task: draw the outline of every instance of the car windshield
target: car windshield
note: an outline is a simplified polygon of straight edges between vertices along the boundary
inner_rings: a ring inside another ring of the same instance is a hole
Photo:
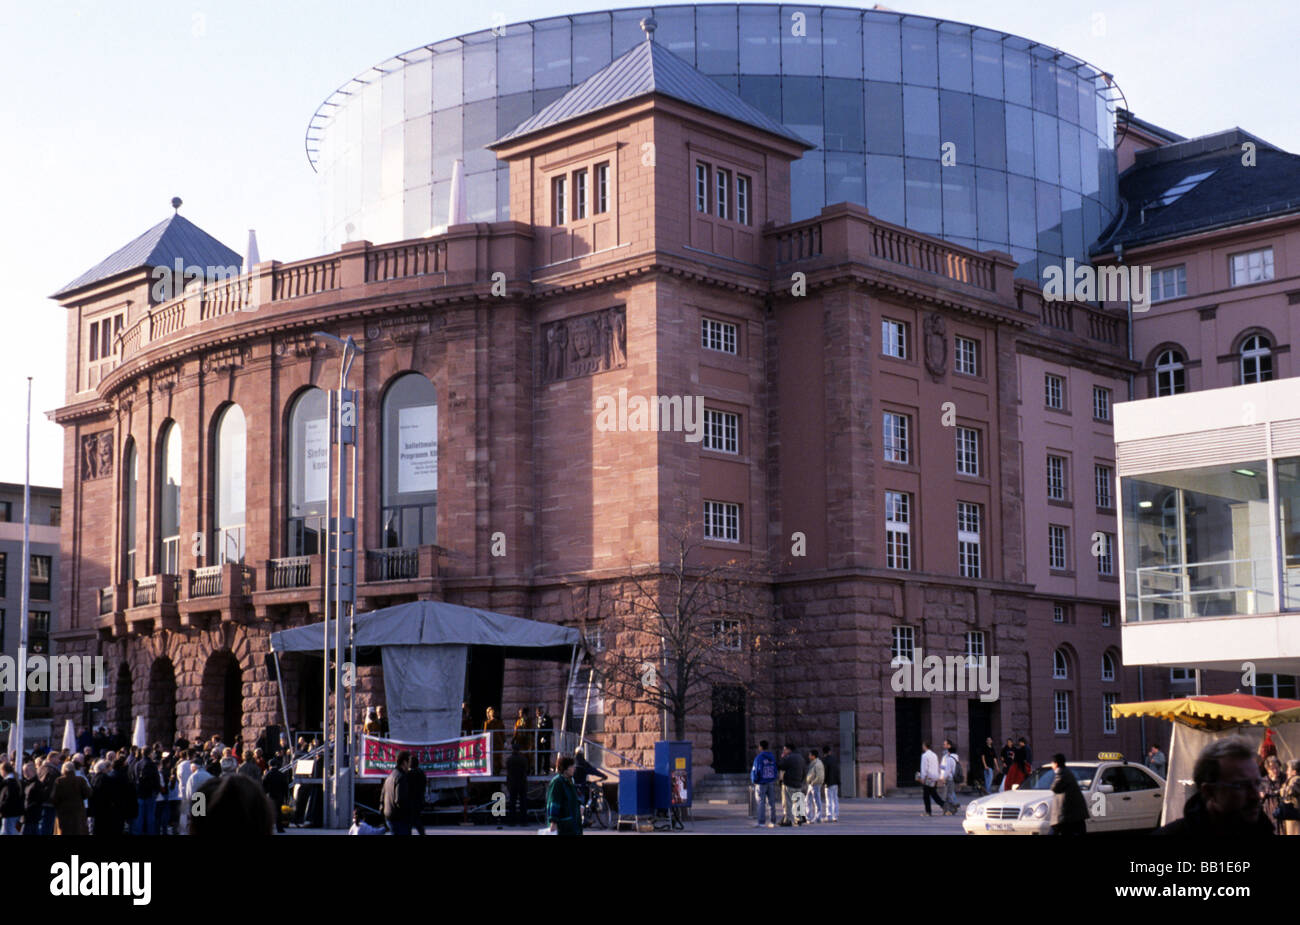
[[[1050,790],[1055,774],[1054,768],[1049,765],[1036,770],[1024,781],[1019,785],[1018,790]],[[1095,770],[1095,766],[1071,764],[1067,763],[1067,767],[1074,775],[1081,789],[1089,789]]]

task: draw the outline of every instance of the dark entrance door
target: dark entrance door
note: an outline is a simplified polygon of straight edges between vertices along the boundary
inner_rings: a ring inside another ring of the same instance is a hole
[[[322,660],[317,658],[298,656],[300,661],[298,690],[299,694],[298,702],[299,732],[307,731],[319,734],[323,726],[322,710],[323,688],[323,679]]]
[[[715,684],[712,689],[712,714],[713,730],[712,734],[713,768],[716,773],[741,773],[747,769],[745,742],[745,691],[740,685]]]
[[[228,663],[225,673],[223,708],[222,741],[233,744],[240,736],[242,729],[243,702],[242,687],[242,670],[232,657]]]
[[[925,700],[917,698],[902,698],[894,700],[897,779],[896,786],[917,786],[915,775],[920,769],[921,747],[923,739],[923,721]]]
[[[968,770],[969,784],[978,781],[981,787],[984,781],[983,766],[980,756],[985,744],[985,740],[993,735],[992,721],[993,723],[992,703],[986,703],[973,698],[969,701],[968,714],[968,724],[970,739],[965,757]],[[996,738],[994,747],[996,752],[997,746]]]
[[[504,678],[504,654],[500,648],[471,646],[468,651],[466,675],[466,704],[470,714],[471,730],[482,730],[484,724],[487,707],[491,706],[506,728],[513,729],[514,718],[501,716],[501,701]]]

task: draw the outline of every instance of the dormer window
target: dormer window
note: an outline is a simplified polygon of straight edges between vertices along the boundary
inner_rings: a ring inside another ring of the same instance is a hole
[[[705,213],[709,211],[708,195],[710,166],[702,162],[696,164],[696,211]]]

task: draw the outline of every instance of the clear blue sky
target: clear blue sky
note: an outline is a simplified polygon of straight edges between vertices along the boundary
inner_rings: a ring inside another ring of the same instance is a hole
[[[386,58],[416,46],[493,25],[497,12],[508,22],[619,6],[590,0],[489,0],[485,3],[341,0],[61,2],[0,2],[0,272],[5,331],[0,358],[0,481],[22,481],[26,376],[34,376],[33,482],[61,485],[62,431],[44,415],[64,402],[65,313],[47,296],[167,215],[172,195],[183,197],[185,216],[242,253],[250,226],[258,231],[262,259],[294,260],[317,253],[320,235],[316,180],[303,151],[304,126],[322,99],[349,78]],[[1238,125],[1288,150],[1300,151],[1300,108],[1295,105],[1294,57],[1300,17],[1293,0],[1108,2],[899,0],[891,9],[974,23],[1059,47],[1113,73],[1137,115],[1188,136]]]

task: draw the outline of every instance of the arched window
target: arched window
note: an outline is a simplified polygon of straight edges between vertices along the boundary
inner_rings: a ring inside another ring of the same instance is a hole
[[[324,521],[329,488],[330,437],[327,393],[318,387],[303,392],[294,403],[290,416],[289,426],[287,554],[291,556],[315,555],[323,551],[325,526]]]
[[[1157,358],[1155,365],[1156,381],[1156,396],[1163,396],[1184,393],[1186,389],[1184,358],[1180,351],[1173,349],[1168,349],[1161,352]]]
[[[383,547],[406,547],[436,543],[436,513],[438,454],[436,390],[428,379],[416,372],[400,376],[389,388],[383,402],[381,517]]]
[[[158,569],[161,574],[176,575],[179,571],[180,503],[182,484],[182,441],[179,426],[172,422],[168,422],[159,443],[157,494],[158,520],[159,526]]]
[[[214,547],[217,565],[229,562],[243,563],[245,547],[246,447],[246,423],[244,414],[238,405],[231,404],[221,412],[216,428],[214,479]]]
[[[123,517],[123,578],[128,581],[136,579],[137,543],[137,530],[136,519],[138,511],[138,455],[134,441],[129,439],[123,456],[124,492]]]
[[[1068,679],[1068,658],[1064,649],[1055,649],[1053,657],[1053,679]]]
[[[1248,337],[1241,344],[1240,357],[1241,383],[1246,384],[1272,380],[1273,376],[1270,341],[1265,335],[1256,334]]]
[[[1112,653],[1105,652],[1102,658],[1102,681],[1115,681],[1115,661]]]

